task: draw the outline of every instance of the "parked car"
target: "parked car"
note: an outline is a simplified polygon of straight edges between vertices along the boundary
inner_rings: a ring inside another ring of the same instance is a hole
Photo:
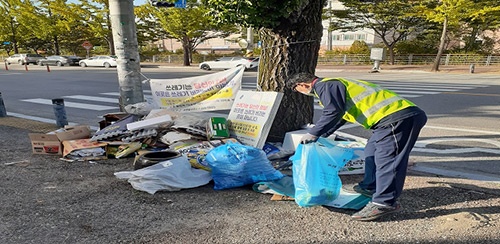
[[[42,66],[47,65],[55,65],[59,66],[70,65],[79,65],[79,61],[83,59],[82,58],[75,56],[62,56],[55,55],[42,59],[38,60],[38,64]]]
[[[259,64],[257,59],[257,63],[251,62],[256,58],[234,57],[223,57],[212,61],[207,61],[200,63],[199,67],[204,70],[219,69],[228,69],[240,66],[245,66],[245,69],[252,69],[257,67],[255,66]]]
[[[28,64],[35,64],[39,61],[38,60],[45,58],[44,57],[38,54],[13,54],[13,55],[5,59],[5,63],[6,63],[9,65],[13,63],[17,63],[21,65]]]
[[[106,56],[102,55],[100,56],[96,56],[85,59],[83,59],[79,61],[79,65],[82,67],[93,66],[109,68],[110,67],[116,67],[117,65],[117,61],[116,63],[117,56]]]

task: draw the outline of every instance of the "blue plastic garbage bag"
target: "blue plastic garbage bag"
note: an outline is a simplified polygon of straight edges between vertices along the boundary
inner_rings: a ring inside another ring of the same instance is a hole
[[[339,195],[342,184],[337,172],[353,157],[353,150],[336,146],[325,138],[319,138],[317,142],[305,144],[299,144],[294,155],[290,158],[293,163],[292,169],[293,175],[293,180],[295,188],[295,202],[302,207],[308,207],[326,204],[336,199]]]
[[[211,168],[212,177],[215,184],[213,189],[218,190],[238,187],[259,182],[271,181],[281,179],[284,175],[273,167],[267,157],[265,152],[261,149],[237,143],[228,143],[219,146],[209,151],[205,158],[208,164]]]
[[[253,190],[260,193],[273,194],[277,194],[290,197],[295,198],[295,188],[292,176],[285,176],[279,180],[264,182],[258,182],[253,185]],[[324,204],[323,205],[337,208],[358,210],[363,208],[371,199],[370,197],[367,197],[358,193],[345,191],[341,187],[340,192],[338,197],[332,201]]]

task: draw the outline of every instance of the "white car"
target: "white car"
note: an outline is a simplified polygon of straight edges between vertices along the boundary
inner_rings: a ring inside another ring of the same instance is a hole
[[[85,59],[83,59],[79,61],[79,65],[82,67],[92,66],[109,68],[110,67],[114,67],[118,66],[116,61],[117,57],[115,56],[106,56],[102,55],[100,56],[96,56]]]
[[[229,69],[240,66],[245,66],[245,70],[251,69],[255,69],[258,65],[258,58],[233,57],[223,57],[212,61],[206,61],[199,64],[199,68],[204,70],[219,69]],[[251,62],[255,59],[257,59],[257,62]]]
[[[13,55],[5,59],[5,63],[9,65],[12,63],[17,63],[21,65],[28,64],[35,64],[39,61],[38,60],[45,58],[44,57],[38,54],[13,54]]]

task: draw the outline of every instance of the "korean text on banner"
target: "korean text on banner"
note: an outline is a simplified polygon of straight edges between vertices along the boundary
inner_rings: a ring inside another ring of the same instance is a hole
[[[278,109],[284,93],[274,92],[268,92],[246,91],[238,91],[238,93],[228,116],[230,134],[244,144],[258,148],[262,148],[264,145]]]
[[[180,112],[186,112],[209,111],[230,109],[237,93],[241,88],[241,84],[244,71],[244,67],[242,66],[228,70],[207,75],[176,79],[151,79],[150,82],[154,106],[159,108],[172,110]]]

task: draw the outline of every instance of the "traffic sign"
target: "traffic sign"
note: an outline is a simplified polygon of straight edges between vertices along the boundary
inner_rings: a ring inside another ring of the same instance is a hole
[[[82,45],[82,47],[83,47],[88,50],[92,48],[94,46],[88,41],[84,41]]]
[[[175,7],[178,8],[186,8],[186,0],[177,0],[175,3]]]

